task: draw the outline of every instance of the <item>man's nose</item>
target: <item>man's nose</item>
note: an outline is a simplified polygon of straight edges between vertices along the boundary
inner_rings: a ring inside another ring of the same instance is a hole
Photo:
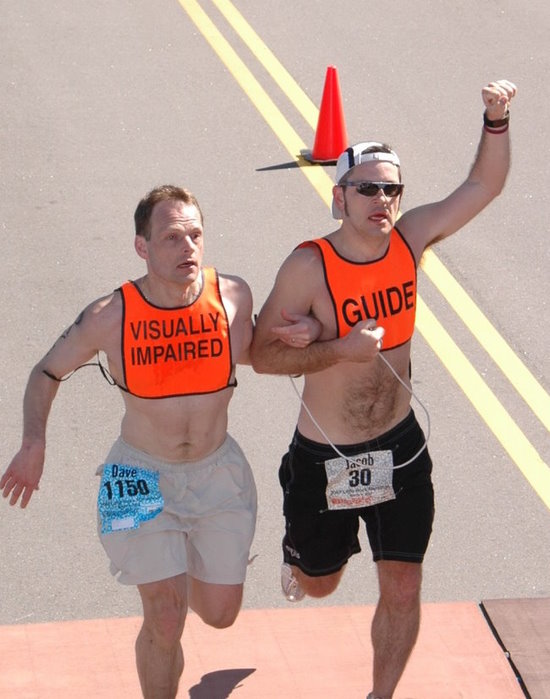
[[[192,250],[196,247],[194,242],[191,236],[184,236],[182,240],[182,245],[183,249],[188,250]]]

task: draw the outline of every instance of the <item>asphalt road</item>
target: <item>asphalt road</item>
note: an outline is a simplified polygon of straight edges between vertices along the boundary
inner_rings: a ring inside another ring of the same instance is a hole
[[[504,193],[470,225],[435,249],[436,256],[471,299],[471,306],[454,289],[447,300],[427,272],[420,272],[420,296],[436,320],[423,320],[413,344],[414,389],[430,413],[437,511],[434,533],[425,563],[425,601],[550,596],[550,523],[548,477],[550,455],[549,254],[550,178],[546,161],[550,146],[547,98],[549,6],[544,0],[445,3],[434,0],[396,0],[388,6],[353,0],[338,4],[327,0],[292,2],[181,0],[28,1],[2,4],[0,35],[0,218],[3,289],[0,395],[0,419],[3,426],[0,472],[20,445],[22,390],[31,367],[88,302],[143,272],[133,248],[132,214],[139,198],[153,186],[171,181],[195,191],[206,216],[206,262],[249,280],[258,312],[282,260],[301,240],[329,232],[335,226],[326,204],[333,167],[299,168],[284,123],[310,148],[316,133],[287,89],[291,76],[304,99],[319,108],[327,65],[337,66],[349,140],[381,139],[390,142],[401,156],[406,187],[403,209],[443,197],[463,180],[473,160],[482,122],[481,86],[492,79],[509,78],[520,88],[512,110],[513,165]],[[47,464],[40,490],[25,512],[0,503],[0,624],[140,614],[137,592],[113,582],[95,531],[96,468],[117,433],[123,402],[94,369],[83,369],[62,386],[50,418]],[[257,476],[260,511],[244,603],[247,608],[286,606],[280,594],[278,578],[282,524],[277,468],[292,433],[299,405],[287,378],[257,376],[245,366],[232,404],[231,431],[245,449]],[[372,604],[376,598],[376,580],[367,552],[352,559],[338,593],[309,605]],[[479,311],[495,330],[482,347]],[[503,346],[511,351],[504,363],[497,360]],[[320,190],[304,175],[315,171]]]

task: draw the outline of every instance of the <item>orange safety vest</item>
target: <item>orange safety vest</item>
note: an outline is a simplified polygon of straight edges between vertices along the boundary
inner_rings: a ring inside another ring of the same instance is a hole
[[[127,282],[120,287],[123,303],[122,348],[122,360],[125,384],[128,392],[141,398],[161,398],[209,393],[219,391],[237,384],[232,378],[233,366],[231,352],[229,325],[226,312],[221,298],[217,273],[214,268],[202,268],[203,286],[198,297],[189,306],[174,308],[163,308],[155,306],[148,302],[134,282]]]
[[[305,242],[297,247],[317,246],[322,256],[326,284],[332,301],[336,319],[337,337],[345,336],[356,323],[371,318],[376,319],[378,325],[384,327],[383,349],[388,350],[399,346],[409,341],[413,335],[415,321],[417,276],[414,256],[409,246],[395,227],[391,232],[387,252],[377,260],[361,263],[348,260],[339,255],[330,241],[324,238]]]

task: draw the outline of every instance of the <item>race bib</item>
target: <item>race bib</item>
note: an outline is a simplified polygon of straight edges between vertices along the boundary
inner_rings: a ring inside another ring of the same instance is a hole
[[[132,466],[115,464],[105,464],[98,496],[98,509],[100,517],[102,534],[138,528],[142,523],[155,517],[163,510],[164,500],[159,488],[159,473],[146,469]]]
[[[326,498],[329,510],[360,508],[375,505],[395,498],[395,493],[393,487],[393,455],[391,450],[383,450],[362,453],[351,457],[339,457],[325,461],[325,468],[327,477]]]

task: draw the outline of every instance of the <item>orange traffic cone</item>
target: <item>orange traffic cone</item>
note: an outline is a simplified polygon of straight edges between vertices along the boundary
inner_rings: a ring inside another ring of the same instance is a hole
[[[348,146],[348,139],[344,116],[338,76],[336,67],[330,65],[327,70],[314,144],[313,151],[302,151],[302,156],[311,162],[320,163],[335,163],[338,157]]]

